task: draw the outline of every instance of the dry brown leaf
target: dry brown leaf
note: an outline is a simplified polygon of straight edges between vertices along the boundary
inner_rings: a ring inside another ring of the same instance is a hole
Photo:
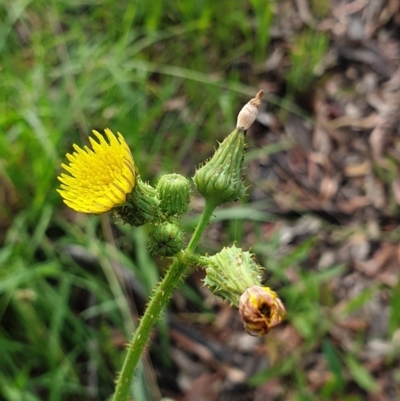
[[[366,160],[363,163],[354,165],[349,165],[344,168],[344,175],[348,177],[355,177],[362,176],[366,175],[370,173],[372,168],[370,161]]]

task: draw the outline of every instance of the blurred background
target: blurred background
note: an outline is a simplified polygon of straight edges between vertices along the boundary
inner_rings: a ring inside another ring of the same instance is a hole
[[[88,216],[68,210],[56,191],[61,164],[74,143],[85,145],[91,130],[108,128],[125,136],[143,178],[154,184],[163,173],[177,172],[192,177],[196,166],[212,154],[215,147],[234,127],[237,112],[261,88],[265,93],[259,117],[247,134],[248,149],[245,161],[248,195],[242,202],[220,206],[199,250],[212,254],[233,243],[255,253],[258,262],[265,267],[265,282],[278,292],[288,311],[287,321],[260,339],[245,334],[236,309],[213,298],[202,284],[203,271],[194,271],[176,293],[153,334],[152,341],[134,382],[132,397],[137,401],[157,401],[164,397],[179,401],[305,401],[330,400],[353,401],[388,401],[400,399],[400,250],[399,246],[400,146],[398,133],[400,100],[400,8],[398,0],[247,0],[140,1],[82,0],[2,0],[0,8],[0,399],[8,401],[104,400],[112,394],[116,374],[122,365],[125,347],[155,285],[169,261],[151,257],[146,246],[146,228],[133,229],[107,217]],[[181,222],[191,232],[204,202],[194,191],[191,211]]]

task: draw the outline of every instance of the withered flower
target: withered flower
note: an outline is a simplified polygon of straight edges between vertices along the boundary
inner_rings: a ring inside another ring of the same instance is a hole
[[[249,288],[241,295],[239,303],[239,312],[244,323],[244,327],[248,334],[255,336],[259,336],[267,334],[271,328],[275,327],[283,321],[286,315],[286,312],[282,302],[278,297],[277,294],[268,287],[253,286]]]

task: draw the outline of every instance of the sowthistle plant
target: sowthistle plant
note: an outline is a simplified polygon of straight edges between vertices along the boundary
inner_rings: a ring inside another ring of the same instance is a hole
[[[104,129],[108,142],[98,131],[92,131],[97,140],[89,138],[92,148],[73,145],[75,152],[65,155],[70,163],[61,165],[69,174],[62,173],[58,178],[61,182],[59,192],[67,206],[78,212],[98,214],[110,212],[132,226],[149,225],[148,246],[153,254],[171,258],[171,263],[153,295],[127,349],[126,357],[121,371],[117,379],[113,401],[124,401],[128,398],[133,374],[149,338],[152,329],[176,287],[190,267],[203,267],[207,273],[204,283],[216,295],[238,308],[246,331],[253,336],[264,335],[285,318],[285,308],[275,292],[262,285],[262,267],[255,263],[253,255],[233,245],[212,256],[199,255],[195,251],[215,208],[226,202],[232,202],[243,197],[245,193],[243,178],[243,159],[245,148],[245,133],[256,118],[263,94],[261,90],[255,98],[249,101],[239,113],[235,130],[224,139],[212,157],[197,170],[193,179],[196,189],[205,198],[205,206],[197,226],[188,244],[185,247],[183,231],[178,219],[188,210],[190,201],[190,180],[178,174],[163,175],[155,187],[142,181],[129,148],[121,134],[114,135],[109,129]]]

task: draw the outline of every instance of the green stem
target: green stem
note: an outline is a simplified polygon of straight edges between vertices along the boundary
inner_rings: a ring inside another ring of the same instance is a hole
[[[207,226],[215,208],[217,207],[217,204],[206,200],[204,209],[194,233],[185,251],[186,252],[194,252]]]
[[[137,365],[150,336],[151,331],[155,324],[161,312],[165,307],[174,290],[178,285],[184,274],[188,266],[184,262],[184,257],[180,254],[170,266],[166,274],[157,287],[136,330],[135,330],[132,341],[128,345],[127,352],[121,372],[117,380],[115,392],[111,401],[126,401],[129,395],[131,382]],[[204,209],[198,224],[192,237],[186,249],[183,254],[194,252],[208,224],[216,205],[212,202],[206,202]]]

